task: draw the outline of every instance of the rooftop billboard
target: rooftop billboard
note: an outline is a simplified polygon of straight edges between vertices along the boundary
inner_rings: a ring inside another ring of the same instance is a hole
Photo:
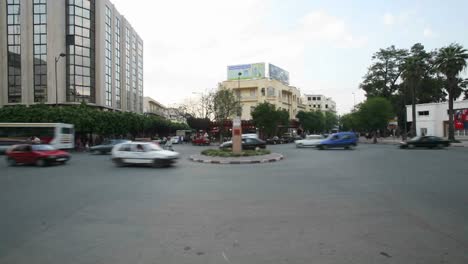
[[[236,80],[240,78],[241,79],[260,79],[265,77],[265,63],[257,63],[253,64],[233,65],[227,67],[228,80]],[[241,73],[240,77],[239,73]]]
[[[286,71],[272,64],[269,64],[269,78],[277,80],[287,85],[289,85],[289,72]]]

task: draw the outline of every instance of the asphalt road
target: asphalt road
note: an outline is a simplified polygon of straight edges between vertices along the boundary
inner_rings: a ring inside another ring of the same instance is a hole
[[[200,151],[203,147],[175,146],[184,156],[175,167],[163,169],[129,167],[115,168],[106,155],[75,154],[68,165],[42,168],[30,166],[8,167],[1,156],[0,167],[0,263],[45,263],[49,264],[94,263],[204,263],[357,263],[422,263],[468,263],[468,148],[455,148],[440,150],[402,150],[386,145],[361,145],[355,150],[332,150],[296,149],[291,144],[271,147],[273,151],[285,154],[285,160],[276,163],[247,165],[222,165],[193,163],[187,160],[189,154]]]

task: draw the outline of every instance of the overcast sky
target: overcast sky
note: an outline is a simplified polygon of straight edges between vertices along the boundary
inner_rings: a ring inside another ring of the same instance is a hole
[[[395,0],[391,1],[357,0],[349,1],[311,0],[295,1],[273,0],[180,0],[176,1],[142,0],[112,0],[116,7],[130,22],[144,41],[144,94],[153,98],[168,106],[183,102],[185,98],[194,96],[192,92],[202,92],[216,87],[218,82],[225,80],[227,65],[261,62],[270,62],[290,72],[290,84],[297,87],[303,92],[320,93],[335,99],[339,113],[349,112],[353,105],[353,91],[357,102],[364,100],[364,95],[358,86],[370,63],[372,54],[379,49],[394,45],[400,48],[408,48],[419,41],[429,50],[457,42],[468,48],[467,21],[468,1],[462,0],[431,1],[415,0],[409,1]]]

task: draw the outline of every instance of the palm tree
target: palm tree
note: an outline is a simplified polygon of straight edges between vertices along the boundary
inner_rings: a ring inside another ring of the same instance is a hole
[[[467,65],[468,51],[461,46],[461,44],[453,43],[448,46],[440,49],[436,59],[436,64],[438,69],[446,78],[446,87],[449,97],[449,121],[448,140],[455,141],[454,132],[453,100],[454,101],[458,86],[459,81],[458,75]]]

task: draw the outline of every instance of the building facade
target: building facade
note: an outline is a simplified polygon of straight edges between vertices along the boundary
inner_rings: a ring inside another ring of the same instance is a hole
[[[441,103],[416,104],[416,133],[418,136],[425,135],[444,137],[448,136],[449,115],[448,114],[448,102]],[[454,101],[454,116],[455,136],[461,138],[468,138],[468,100]],[[406,106],[407,122],[412,122],[412,105]]]
[[[66,0],[62,1],[44,0],[1,0],[0,8],[0,106],[6,105],[23,104],[28,105],[40,103],[51,104],[78,104],[83,102],[100,107],[115,110],[143,113],[143,41],[125,18],[119,13],[109,0]]]
[[[144,114],[150,115],[154,115],[159,116],[165,118],[167,118],[167,108],[163,105],[157,101],[151,98],[152,97],[147,97],[145,96],[143,100],[144,100]]]
[[[332,99],[332,98],[324,96],[325,95],[315,94],[304,94],[304,98],[303,101],[305,102],[308,111],[327,111],[336,113],[336,104]]]
[[[240,80],[228,80],[221,83],[222,88],[232,90],[239,99],[242,106],[241,120],[248,120],[252,119],[251,113],[256,106],[261,103],[266,102],[270,103],[276,106],[276,108],[281,110],[283,109],[289,112],[290,119],[295,119],[296,114],[301,110],[305,110],[306,106],[302,102],[302,98],[299,89],[293,86],[287,85],[275,79],[263,78],[262,79]]]

